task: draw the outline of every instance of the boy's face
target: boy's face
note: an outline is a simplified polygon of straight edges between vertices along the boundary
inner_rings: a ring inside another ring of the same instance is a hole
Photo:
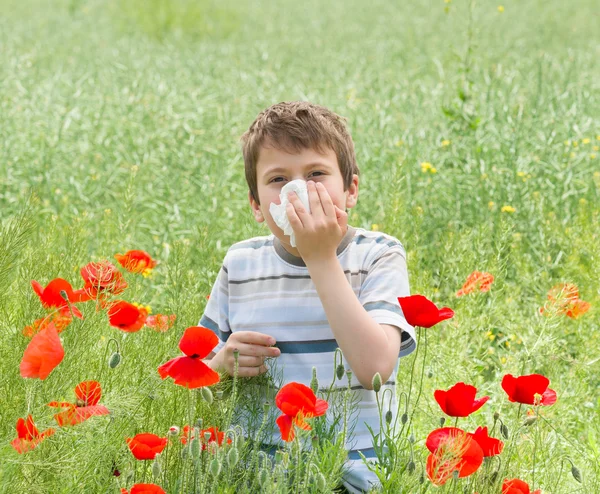
[[[280,194],[283,186],[293,180],[300,179],[307,181],[321,182],[331,197],[333,203],[342,210],[355,206],[358,196],[358,187],[359,177],[355,173],[349,189],[345,191],[342,177],[335,152],[328,148],[326,154],[322,155],[311,149],[305,149],[297,154],[291,154],[273,147],[262,146],[257,163],[257,186],[260,205],[255,202],[249,191],[249,199],[256,221],[261,222],[266,221],[271,232],[278,238],[285,249],[294,256],[301,257],[297,249],[290,245],[290,237],[284,234],[282,229],[277,226],[270,214],[269,207],[271,203],[280,204]]]

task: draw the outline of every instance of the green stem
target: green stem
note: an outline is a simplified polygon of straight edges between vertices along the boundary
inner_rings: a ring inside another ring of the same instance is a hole
[[[426,360],[427,350],[427,332],[424,332],[424,338],[423,336],[424,344],[423,361],[421,369],[421,375],[420,379],[419,390],[415,403],[413,410],[410,416],[410,420],[406,423],[412,423],[412,420],[422,393],[422,388],[424,377],[424,369]],[[404,429],[404,423],[402,431]]]

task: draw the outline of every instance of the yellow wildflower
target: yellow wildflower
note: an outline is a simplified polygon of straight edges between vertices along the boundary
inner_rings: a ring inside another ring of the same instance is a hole
[[[446,147],[450,145],[451,143],[451,141],[446,139],[444,140],[442,140],[441,145],[442,147]]]
[[[570,147],[570,142],[569,140],[565,140],[564,143],[564,145],[568,147],[569,145]]]
[[[504,7],[501,5],[499,5],[498,8],[498,12],[503,13],[504,11]]]
[[[403,140],[398,140],[393,144],[397,147],[399,147],[403,145]]]
[[[507,357],[501,357],[500,360],[501,363],[504,364],[505,364],[507,359],[505,358]]]
[[[591,141],[591,139],[589,138],[583,138],[582,140],[582,144],[589,144]]]
[[[426,172],[432,168],[433,168],[431,164],[432,163],[427,162],[423,162],[420,164],[422,171],[422,172],[426,173]]]
[[[573,141],[573,147],[577,147],[578,145],[578,141]]]
[[[592,148],[593,151],[598,151],[600,150],[600,146],[594,145]]]
[[[509,205],[504,205],[501,209],[502,212],[513,213],[517,210],[513,207]]]
[[[488,203],[488,207],[491,211],[494,208],[495,204],[493,201],[489,201]]]
[[[596,154],[590,154],[590,159],[594,159],[596,158]]]
[[[371,230],[374,231],[379,231],[379,225],[377,224],[372,224],[371,226]]]
[[[527,174],[526,173],[522,171],[518,171],[517,174],[517,176],[522,177],[523,177]]]
[[[583,205],[587,204],[587,200],[584,198],[580,198],[579,202],[582,206]]]

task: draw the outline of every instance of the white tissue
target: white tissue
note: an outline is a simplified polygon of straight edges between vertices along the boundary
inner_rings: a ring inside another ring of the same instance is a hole
[[[269,209],[271,215],[278,227],[282,229],[285,235],[290,235],[290,243],[292,247],[296,247],[295,236],[291,225],[287,216],[286,207],[289,202],[288,195],[289,192],[295,192],[307,211],[311,213],[309,201],[307,185],[306,181],[299,179],[290,182],[283,187],[280,194],[280,204],[271,203]]]

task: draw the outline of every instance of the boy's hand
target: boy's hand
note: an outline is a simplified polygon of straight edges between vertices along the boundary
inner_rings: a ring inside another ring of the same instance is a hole
[[[274,338],[268,335],[262,333],[250,331],[239,331],[231,334],[224,346],[213,359],[214,361],[211,366],[214,370],[215,367],[223,369],[230,375],[234,376],[235,361],[234,352],[237,348],[239,352],[238,359],[238,377],[253,377],[267,372],[267,368],[264,363],[266,357],[278,357],[281,353],[278,348],[272,347],[276,342]]]
[[[297,248],[303,259],[306,263],[329,259],[336,256],[337,249],[347,230],[348,214],[333,204],[331,197],[323,184],[308,180],[307,185],[311,213],[307,212],[297,195],[293,191],[288,195],[290,203],[287,207],[287,215],[295,235]]]

